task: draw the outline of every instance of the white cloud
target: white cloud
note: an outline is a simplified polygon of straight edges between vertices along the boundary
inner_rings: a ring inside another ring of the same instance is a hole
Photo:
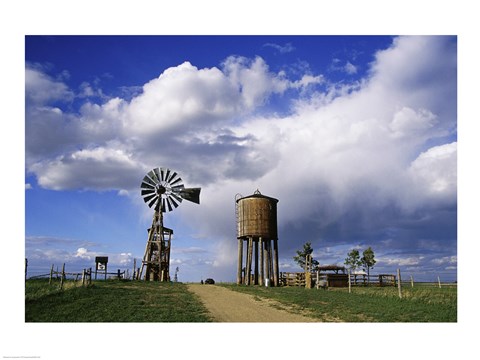
[[[120,149],[99,147],[99,148],[80,150],[65,156],[60,156],[52,160],[46,160],[32,165],[30,170],[36,173],[38,183],[43,187],[58,190],[69,188],[84,188],[102,190],[106,190],[111,189],[114,183],[119,187],[130,188],[133,181],[137,180],[140,175],[145,169],[141,164],[132,159],[132,155]],[[122,178],[118,178],[119,174],[124,174]]]
[[[347,62],[344,67],[344,71],[348,74],[353,74],[357,73],[357,67],[348,61]]]
[[[266,47],[271,47],[283,54],[286,53],[292,52],[296,49],[295,48],[291,43],[286,43],[285,45],[281,45],[273,43],[267,43],[263,45]]]
[[[283,93],[288,87],[288,81],[274,74],[269,72],[268,66],[262,58],[257,57],[253,60],[244,57],[230,56],[223,62],[223,69],[230,82],[240,91],[243,105],[249,110],[256,106],[262,105],[270,94],[275,93]]]
[[[424,256],[415,256],[417,257],[397,258],[392,258],[382,257],[380,263],[385,264],[388,266],[413,266],[421,264],[422,262],[425,258]]]
[[[421,192],[425,192],[427,195],[451,200],[455,202],[457,187],[457,142],[433,147],[422,153],[413,161],[408,171],[412,177],[417,189]]]
[[[427,131],[435,126],[436,122],[436,116],[427,110],[421,109],[417,111],[407,107],[404,107],[394,114],[390,127],[393,133],[392,137],[401,137],[414,135],[418,136],[422,133]]]
[[[73,93],[64,83],[55,80],[39,70],[27,67],[25,71],[25,90],[26,101],[30,101],[36,104],[43,104],[50,101],[60,100],[63,101],[69,101],[73,99]]]
[[[445,257],[433,259],[432,262],[433,263],[439,265],[444,265],[444,264],[448,265],[457,264],[457,256],[448,256],[450,257]]]
[[[178,66],[167,69],[157,78],[144,85],[143,93],[133,99],[128,109],[128,117],[125,124],[127,130],[130,134],[151,136],[167,130],[177,130],[183,131],[198,128],[215,121],[228,119],[240,110],[239,97],[238,91],[225,75],[218,68],[204,69],[199,69],[186,62]]]
[[[78,248],[76,253],[74,256],[78,258],[86,259],[87,260],[91,260],[92,258],[92,254],[85,248]]]

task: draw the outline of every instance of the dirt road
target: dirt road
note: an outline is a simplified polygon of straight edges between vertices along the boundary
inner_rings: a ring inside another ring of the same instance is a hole
[[[233,291],[220,286],[212,285],[189,284],[188,289],[199,296],[215,321],[220,322],[314,322],[319,321],[308,317],[293,313],[293,309],[287,309],[279,304],[269,300],[256,300],[253,296]],[[278,310],[277,306],[283,308]]]

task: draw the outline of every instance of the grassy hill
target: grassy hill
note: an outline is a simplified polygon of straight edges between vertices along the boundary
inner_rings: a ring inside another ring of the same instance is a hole
[[[402,293],[402,300],[398,296],[398,290],[394,287],[352,287],[352,293],[348,293],[348,288],[329,288],[328,291],[298,287],[284,287],[274,288],[238,286],[224,284],[230,289],[247,293],[262,298],[267,298],[297,309],[323,321],[330,322],[457,322],[457,286],[450,286],[436,287],[431,284],[417,285],[412,288],[404,287]]]
[[[187,291],[186,286],[180,283],[170,283],[119,281],[95,281],[92,286],[84,287],[76,286],[73,281],[67,281],[64,290],[59,290],[58,282],[49,286],[48,280],[27,280],[25,294],[25,322],[206,322],[210,321],[207,311],[196,297]]]

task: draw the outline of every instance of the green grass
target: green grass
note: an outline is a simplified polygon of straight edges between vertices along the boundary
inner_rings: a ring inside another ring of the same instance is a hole
[[[25,291],[25,322],[207,322],[211,321],[207,311],[196,296],[188,291],[186,285],[179,283],[139,282],[127,281],[97,281],[87,287],[82,287],[72,281],[66,281],[64,290],[59,290],[58,282],[49,286],[48,280],[27,280]]]
[[[82,287],[72,281],[66,281],[64,290],[59,290],[58,281],[51,285],[45,279],[27,280],[25,291],[25,322],[208,322],[212,321],[207,311],[196,296],[188,291],[186,285],[181,283],[171,283],[120,281],[97,281],[89,287]],[[403,298],[399,300],[397,287],[354,287],[351,294],[344,288],[331,288],[326,291],[296,287],[269,288],[258,286],[241,286],[223,283],[218,285],[227,287],[232,290],[251,294],[257,299],[272,299],[286,306],[325,322],[457,322],[457,287],[438,287],[417,285],[413,288],[403,287]]]
[[[221,284],[229,289],[250,294],[260,298],[272,299],[293,308],[298,312],[307,313],[321,321],[330,322],[457,322],[457,287],[444,287],[440,288],[421,286],[402,289],[402,300],[398,296],[398,289],[391,287],[358,287],[352,288],[352,293],[348,293],[348,288],[331,288],[326,291],[319,289],[308,289],[297,287],[287,287],[269,288],[258,286],[244,286]]]

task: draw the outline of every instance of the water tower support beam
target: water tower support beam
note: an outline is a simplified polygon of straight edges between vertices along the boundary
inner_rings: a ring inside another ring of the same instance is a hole
[[[259,242],[260,260],[260,285],[264,286],[264,252],[263,247],[264,249],[263,241],[262,237],[259,237]]]
[[[243,255],[243,239],[239,238],[238,241],[238,259],[237,278],[237,283],[239,286],[242,282],[242,275]]]
[[[258,246],[258,238],[255,238],[254,241],[254,254],[255,258],[254,269],[254,285],[258,285]]]
[[[248,238],[247,255],[247,259],[246,278],[246,285],[250,285],[251,283],[251,279],[252,261],[252,257],[253,243],[253,239],[251,236]]]
[[[269,267],[270,279],[270,283],[274,286],[274,277],[273,258],[273,253],[272,244],[272,240],[269,240],[269,252],[268,250],[269,256]]]
[[[270,273],[269,258],[268,243],[268,239],[265,243],[264,241],[264,252],[265,264],[264,262],[265,268],[265,279],[270,279]]]
[[[279,271],[278,258],[278,243],[276,238],[274,241],[273,239],[274,245],[274,282],[275,286],[278,286]]]

